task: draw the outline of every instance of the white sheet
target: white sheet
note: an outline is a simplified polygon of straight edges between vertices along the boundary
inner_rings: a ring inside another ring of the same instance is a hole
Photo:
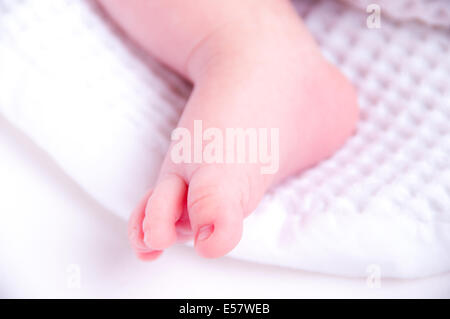
[[[156,263],[146,263],[138,261],[129,248],[126,240],[125,221],[116,217],[85,194],[43,151],[38,149],[30,140],[5,123],[0,116],[0,247],[0,298],[205,298],[344,298],[348,297],[365,298],[450,298],[450,273],[420,280],[393,280],[384,278],[382,272],[379,286],[367,284],[367,277],[356,279],[320,275],[279,267],[244,262],[229,258],[206,260],[200,258],[188,247],[178,246],[168,251]]]
[[[333,158],[284,184],[266,196],[257,211],[246,220],[244,238],[232,255],[244,259],[326,273],[353,276],[365,276],[367,268],[374,263],[388,277],[415,277],[441,273],[450,270],[450,127],[448,123],[450,112],[449,51],[448,30],[429,27],[415,23],[396,24],[383,16],[382,29],[366,29],[366,14],[329,1],[317,1],[314,6],[297,3],[304,12],[306,22],[322,46],[326,56],[337,64],[354,81],[360,92],[362,116],[358,134]],[[168,143],[168,138],[189,93],[189,87],[127,42],[99,16],[92,2],[63,0],[45,2],[30,0],[20,1],[4,0],[0,9],[0,112],[54,158],[60,167],[88,193],[113,213],[124,218],[153,181]]]

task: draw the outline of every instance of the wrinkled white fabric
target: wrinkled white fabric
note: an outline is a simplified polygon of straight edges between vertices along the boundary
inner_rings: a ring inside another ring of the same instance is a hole
[[[449,30],[443,25],[439,28],[407,19],[394,20],[395,14],[381,15],[381,29],[368,29],[366,23],[367,13],[340,3],[325,1],[294,2],[327,57],[339,67],[359,89],[361,116],[357,134],[332,158],[281,185],[267,194],[258,208],[247,220],[243,240],[231,255],[244,259],[339,275],[362,276],[375,265],[384,276],[397,277],[425,276],[450,270],[450,51]],[[175,125],[190,91],[189,86],[134,46],[104,19],[95,4],[89,1],[53,0],[44,2],[36,0],[1,0],[0,8],[0,113],[29,136],[53,157],[56,163],[94,198],[114,213],[125,218],[147,188],[152,185],[169,142],[170,133]]]

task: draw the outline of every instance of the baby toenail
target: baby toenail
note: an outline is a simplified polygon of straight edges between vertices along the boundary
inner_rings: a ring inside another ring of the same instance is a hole
[[[204,225],[206,226],[202,226],[197,233],[197,241],[202,241],[207,239],[208,238],[209,238],[213,231],[213,225]]]

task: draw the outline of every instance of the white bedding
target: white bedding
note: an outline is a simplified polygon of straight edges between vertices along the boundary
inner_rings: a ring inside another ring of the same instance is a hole
[[[246,221],[244,238],[231,255],[244,259],[326,273],[353,276],[365,276],[367,269],[374,265],[387,277],[418,277],[450,271],[450,61],[449,30],[443,25],[431,27],[417,22],[398,22],[382,15],[382,29],[367,29],[365,22],[368,14],[330,1],[316,1],[313,6],[309,1],[296,4],[323,49],[324,54],[346,73],[359,89],[362,115],[357,134],[331,159],[280,186],[265,197],[258,209]],[[104,20],[93,3],[85,1],[55,0],[45,2],[34,0],[2,0],[0,7],[0,113],[49,154],[68,175],[103,206],[125,220],[138,199],[153,182],[173,128],[190,91],[187,85],[132,45]]]
[[[396,280],[379,277],[379,286],[371,279],[368,285],[368,275],[363,278],[344,278],[314,274],[286,268],[239,261],[232,258],[213,260],[200,259],[192,249],[178,245],[165,253],[156,263],[144,263],[136,259],[126,240],[126,221],[112,214],[89,197],[41,150],[36,147],[28,138],[6,123],[0,115],[0,195],[0,298],[209,298],[394,298],[450,298],[450,273],[417,280]]]

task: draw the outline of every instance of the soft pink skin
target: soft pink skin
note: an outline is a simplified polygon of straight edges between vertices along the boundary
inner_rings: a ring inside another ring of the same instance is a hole
[[[196,251],[203,257],[221,257],[235,247],[241,238],[243,218],[254,210],[267,189],[290,175],[298,172],[329,156],[340,147],[353,132],[358,115],[356,93],[346,79],[331,65],[324,60],[312,38],[287,0],[233,0],[221,1],[199,0],[192,1],[178,0],[99,0],[108,12],[136,41],[166,64],[194,83],[194,89],[178,125],[192,130],[194,120],[202,120],[204,127],[280,128],[280,169],[275,175],[260,175],[259,164],[174,164],[168,154],[165,159],[155,188],[147,194],[131,216],[129,226],[130,241],[138,256],[144,260],[153,260],[176,241],[194,237]]]

